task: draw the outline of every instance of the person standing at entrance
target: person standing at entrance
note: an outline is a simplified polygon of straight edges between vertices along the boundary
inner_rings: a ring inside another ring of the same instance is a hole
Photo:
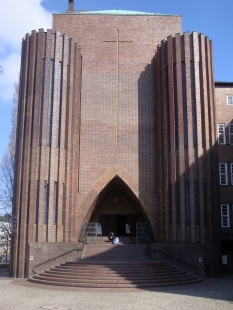
[[[131,231],[130,230],[131,226],[127,223],[126,224],[126,236],[130,236]]]

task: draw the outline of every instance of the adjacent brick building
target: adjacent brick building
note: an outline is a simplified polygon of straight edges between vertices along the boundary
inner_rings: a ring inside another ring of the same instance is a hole
[[[132,227],[132,235],[136,235],[135,226],[137,222],[147,222],[150,241],[156,247],[188,262],[197,265],[202,275],[217,276],[222,274],[221,255],[226,255],[228,270],[233,238],[232,195],[233,177],[233,83],[214,83],[212,45],[210,40],[202,34],[181,33],[181,16],[124,11],[74,11],[70,0],[69,10],[64,14],[53,14],[53,29],[34,31],[23,38],[20,84],[16,154],[16,166],[13,213],[18,216],[18,229],[13,237],[11,270],[12,276],[23,277],[28,275],[30,262],[40,263],[56,254],[76,246],[79,242],[83,224],[90,221],[100,222],[105,235],[111,226],[120,237],[124,235],[121,225],[129,222]],[[43,245],[48,245],[39,257],[31,255],[34,249]],[[219,164],[221,168],[222,182],[226,182],[226,168],[228,172],[228,183],[220,185]],[[224,245],[222,254],[221,226],[223,227]]]

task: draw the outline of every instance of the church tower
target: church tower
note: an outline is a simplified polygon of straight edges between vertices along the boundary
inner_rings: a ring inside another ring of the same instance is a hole
[[[124,228],[127,221],[132,227],[132,237],[136,237],[136,223],[146,223],[150,242],[153,246],[185,258],[189,263],[198,265],[199,271],[203,276],[207,265],[209,276],[218,275],[219,265],[218,214],[218,189],[215,184],[217,159],[216,142],[216,124],[212,51],[212,43],[203,35],[182,33],[181,16],[116,10],[108,11],[74,11],[74,1],[69,1],[68,12],[53,15],[53,30],[32,31],[23,38],[20,83],[16,154],[16,164],[13,212],[18,219],[18,227],[13,237],[11,271],[13,277],[24,277],[30,275],[35,266],[57,255],[61,255],[74,249],[82,242],[82,231],[86,222],[93,222],[101,224],[103,236],[113,229],[121,237],[125,236]]]

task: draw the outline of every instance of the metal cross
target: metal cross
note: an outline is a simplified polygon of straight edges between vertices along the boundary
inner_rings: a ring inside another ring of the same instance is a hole
[[[103,41],[106,42],[112,42],[117,43],[117,67],[116,84],[116,146],[118,146],[118,112],[119,94],[119,44],[122,43],[131,43],[134,41],[121,41],[119,38],[119,29],[117,29],[117,40],[113,41]]]

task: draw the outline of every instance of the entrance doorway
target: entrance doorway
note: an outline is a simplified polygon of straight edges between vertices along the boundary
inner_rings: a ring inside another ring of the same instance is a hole
[[[126,236],[126,223],[128,223],[130,227],[130,236],[135,236],[136,234],[136,228],[137,216],[134,214],[130,215],[126,215],[118,214],[117,215],[113,214],[99,214],[99,221],[97,222],[101,223],[102,229],[102,234],[106,236],[111,232],[111,231],[115,233],[116,236],[121,237]]]
[[[230,275],[228,276],[233,276],[233,240],[222,240],[222,271],[224,276]]]
[[[139,200],[128,186],[124,182],[122,179],[117,176],[115,176],[102,190],[99,194],[95,204],[95,207],[91,216],[88,222],[100,223],[102,228],[102,235],[107,236],[112,231],[116,236],[121,237],[126,237],[126,223],[128,223],[130,227],[130,234],[127,234],[127,236],[136,237],[136,223],[148,222],[148,220],[146,217],[141,204]]]

